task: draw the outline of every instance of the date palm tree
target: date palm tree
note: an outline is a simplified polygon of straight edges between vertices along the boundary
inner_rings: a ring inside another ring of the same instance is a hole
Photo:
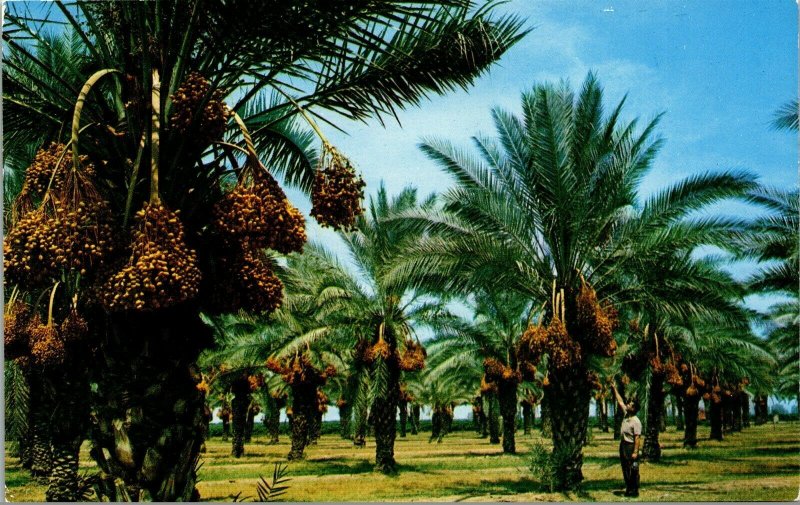
[[[117,272],[133,278],[143,270],[121,271],[130,253],[127,236],[139,230],[139,221],[155,219],[149,208],[168,216],[166,223],[184,228],[186,245],[162,248],[161,252],[179,253],[187,262],[187,274],[173,278],[182,288],[178,303],[140,302],[108,314],[108,306],[117,304],[113,291],[105,304],[92,305],[93,296],[79,296],[80,312],[89,321],[92,335],[103,335],[93,373],[98,429],[93,456],[108,478],[101,487],[107,499],[197,500],[195,466],[204,431],[202,424],[203,396],[196,388],[195,361],[202,350],[212,345],[212,334],[199,318],[200,310],[211,310],[217,269],[232,258],[209,232],[214,205],[225,195],[243,150],[247,150],[247,166],[268,166],[286,182],[310,191],[315,179],[316,156],[311,147],[313,137],[293,122],[300,112],[307,121],[326,122],[324,112],[358,120],[389,115],[428,96],[468,86],[524,34],[518,18],[494,16],[491,4],[475,8],[470,1],[392,2],[249,2],[239,0],[57,3],[30,13],[25,5],[11,5],[4,19],[3,91],[5,134],[10,142],[71,142],[74,172],[84,174],[82,153],[97,170],[92,180],[102,205],[108,205],[111,225],[123,244],[85,276],[68,265],[56,274],[69,276],[67,301]],[[48,43],[45,34],[66,24],[77,33],[78,49],[88,64],[73,68],[39,58],[31,46]],[[229,116],[227,107],[238,114],[252,133],[245,144]],[[73,117],[73,108],[83,110],[83,120],[71,132],[65,127]],[[75,108],[82,87],[71,79],[77,73],[87,85]],[[49,80],[38,79],[32,68],[48,73]],[[135,292],[117,292],[123,302]],[[324,140],[322,154],[335,152]],[[118,426],[117,419],[131,418],[131,423]],[[205,280],[200,287],[193,285],[200,274]],[[168,212],[181,210],[180,219]],[[29,293],[34,286],[21,285]]]
[[[545,305],[559,348],[569,358],[558,366],[549,366],[545,400],[551,416],[558,489],[573,489],[582,479],[582,447],[586,431],[591,396],[589,366],[592,357],[614,354],[611,341],[599,346],[596,334],[583,327],[578,314],[578,296],[591,289],[606,317],[611,304],[624,311],[625,293],[614,288],[623,285],[628,267],[662,249],[675,250],[675,243],[686,239],[693,244],[703,243],[692,230],[698,223],[684,223],[688,214],[722,198],[738,195],[754,185],[751,175],[727,172],[694,176],[642,202],[637,189],[663,142],[653,137],[659,116],[637,130],[637,120],[626,124],[619,118],[624,100],[608,113],[604,113],[601,87],[591,73],[576,96],[566,83],[538,85],[523,95],[521,117],[496,108],[493,112],[498,138],[474,137],[478,157],[440,140],[427,140],[421,149],[455,179],[455,187],[445,195],[443,212],[426,215],[403,215],[397,219],[427,232],[427,237],[404,252],[405,260],[396,266],[393,273],[442,290],[467,292],[479,289],[515,291],[535,303]],[[703,225],[705,237],[727,237],[740,223],[714,217]]]
[[[455,370],[468,376],[475,370],[480,370],[475,385],[476,390],[481,383],[481,376],[487,391],[481,391],[490,405],[496,400],[502,420],[502,444],[504,453],[516,453],[515,430],[519,387],[522,377],[513,373],[509,378],[493,377],[488,369],[496,362],[516,373],[520,365],[518,355],[521,337],[530,322],[532,303],[515,292],[489,292],[483,291],[467,298],[466,306],[473,311],[473,320],[455,320],[444,330],[438,333],[431,342],[431,368],[441,373],[450,373]]]
[[[430,207],[434,202],[430,198],[419,203],[415,189],[406,189],[392,199],[381,186],[374,198],[370,199],[366,215],[358,218],[352,231],[341,233],[356,272],[345,267],[328,253],[318,248],[307,248],[305,256],[326,266],[314,289],[316,321],[302,337],[311,341],[324,340],[326,345],[339,349],[355,349],[353,358],[354,368],[360,371],[354,383],[359,392],[354,407],[357,425],[364,408],[357,405],[366,397],[366,407],[374,424],[376,444],[376,469],[390,473],[396,471],[394,448],[398,399],[403,372],[417,370],[424,364],[424,353],[416,339],[415,332],[421,327],[445,324],[453,318],[443,307],[441,300],[412,289],[396,276],[390,284],[384,276],[404,245],[419,239],[419,234],[408,232],[399,233],[383,223],[391,216],[411,210]]]

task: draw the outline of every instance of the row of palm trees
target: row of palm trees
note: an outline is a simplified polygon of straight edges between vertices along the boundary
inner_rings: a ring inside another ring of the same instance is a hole
[[[475,137],[476,156],[437,139],[424,142],[420,148],[455,180],[448,192],[420,200],[410,187],[391,199],[381,187],[352,231],[340,233],[348,252],[347,265],[319,245],[308,245],[302,255],[288,256],[283,278],[287,288],[286,304],[271,318],[242,328],[219,328],[219,349],[207,353],[208,366],[246,367],[252,373],[263,373],[267,360],[308,356],[318,370],[332,364],[345,387],[337,389],[342,404],[350,405],[356,441],[362,440],[367,418],[374,427],[377,469],[394,471],[393,445],[398,401],[403,385],[421,384],[414,395],[443,420],[449,407],[474,400],[477,412],[489,412],[488,423],[506,453],[514,453],[518,402],[531,394],[540,401],[557,458],[558,489],[571,489],[582,480],[582,457],[592,397],[604,404],[611,382],[646,401],[645,455],[654,461],[660,458],[659,428],[663,420],[666,392],[682,405],[686,422],[685,446],[696,446],[698,402],[707,397],[713,438],[722,438],[722,422],[741,412],[744,387],[759,399],[774,392],[786,375],[775,374],[775,361],[787,359],[750,330],[754,318],[742,299],[775,269],[771,266],[743,284],[724,268],[735,258],[768,257],[763,248],[785,254],[786,230],[793,230],[791,201],[796,208],[797,193],[785,193],[786,208],[774,203],[779,192],[759,186],[751,173],[729,171],[694,175],[642,199],[638,189],[662,142],[654,136],[658,118],[638,128],[636,121],[621,123],[622,102],[604,114],[601,86],[591,73],[577,94],[564,85],[539,85],[523,95],[522,116],[494,109],[497,138]],[[772,212],[754,222],[709,212],[710,206],[728,200],[750,202]],[[414,338],[428,330],[426,371],[403,366],[404,358],[418,346]],[[775,332],[794,332],[797,319],[788,325],[775,319]],[[713,247],[715,255],[697,253]],[[797,352],[795,343],[781,348]]]

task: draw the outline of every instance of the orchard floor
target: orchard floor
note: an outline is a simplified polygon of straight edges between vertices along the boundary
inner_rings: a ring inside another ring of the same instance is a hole
[[[400,472],[392,477],[373,472],[374,446],[371,439],[362,450],[335,435],[324,435],[317,445],[308,447],[305,461],[290,463],[288,467],[289,489],[282,499],[292,501],[636,501],[620,495],[623,488],[616,444],[609,434],[594,432],[592,442],[585,449],[584,482],[580,490],[570,493],[544,493],[528,468],[531,446],[544,442],[535,429],[532,436],[517,435],[517,456],[503,455],[500,447],[467,431],[450,433],[441,444],[429,443],[426,434],[397,438],[395,450]],[[800,423],[753,426],[740,433],[731,434],[722,442],[708,441],[708,426],[699,427],[699,448],[689,451],[681,448],[681,435],[672,427],[660,435],[664,454],[661,463],[642,463],[640,501],[783,501],[797,499],[800,488]],[[267,445],[263,433],[246,446],[246,454],[238,460],[230,457],[230,443],[213,437],[204,456],[198,486],[203,500],[230,501],[241,492],[240,498],[255,497],[258,476],[271,477],[274,462],[283,461],[290,447],[285,436],[278,445]],[[45,487],[30,481],[15,458],[6,457],[6,500],[11,501],[43,501]],[[81,467],[90,472],[93,466],[83,445]]]

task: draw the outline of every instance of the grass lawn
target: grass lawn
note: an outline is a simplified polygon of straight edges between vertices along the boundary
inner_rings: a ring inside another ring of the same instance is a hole
[[[591,444],[585,448],[584,481],[582,489],[573,493],[544,493],[527,467],[531,445],[543,441],[536,429],[532,436],[517,435],[517,456],[502,455],[502,449],[468,431],[449,434],[441,444],[427,442],[427,434],[397,438],[395,453],[401,471],[394,477],[373,472],[374,445],[370,439],[366,448],[356,448],[336,435],[324,435],[318,444],[307,448],[305,461],[289,463],[289,490],[283,498],[290,501],[632,501],[619,495],[623,487],[616,443],[609,434],[595,432]],[[771,424],[751,427],[726,437],[724,442],[708,441],[708,426],[699,427],[700,447],[690,452],[681,447],[682,434],[671,427],[661,437],[663,452],[662,463],[642,463],[640,501],[784,501],[797,499],[800,488],[800,424],[784,422],[775,427]],[[240,491],[243,497],[254,497],[259,475],[270,476],[275,461],[283,461],[289,450],[288,438],[283,436],[279,445],[266,445],[266,437],[260,433],[246,447],[245,456],[237,460],[230,457],[230,444],[215,436],[208,444],[198,486],[203,500],[228,501]],[[6,457],[6,499],[10,501],[43,501],[45,487],[30,480],[15,458]],[[81,466],[89,470],[93,466],[84,445]]]

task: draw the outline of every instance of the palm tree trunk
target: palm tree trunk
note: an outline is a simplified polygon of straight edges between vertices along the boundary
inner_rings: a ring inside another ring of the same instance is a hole
[[[739,432],[742,430],[743,420],[742,405],[739,392],[733,392],[730,400],[732,408],[733,417],[732,422],[732,428],[734,432]]]
[[[541,428],[542,436],[548,438],[552,437],[552,421],[549,402],[548,401],[548,396],[549,395],[545,394],[541,402]]]
[[[679,432],[684,430],[684,407],[683,409],[684,401],[684,397],[680,394],[675,394],[674,396],[675,414],[675,418],[676,428]]]
[[[758,425],[763,424],[767,422],[768,408],[768,403],[766,395],[757,395],[755,398],[755,424]]]
[[[54,401],[49,402],[52,406],[49,414],[50,418],[59,420],[50,426],[52,465],[46,497],[48,501],[78,501],[78,466],[79,450],[89,424],[90,409],[89,405],[90,389],[86,374],[81,369],[87,365],[75,361],[60,369],[49,369],[45,380],[48,384],[47,390],[54,395]]]
[[[435,439],[440,443],[442,439],[442,424],[443,420],[441,411],[438,407],[434,407],[431,419],[431,424],[432,430],[431,435],[429,439],[429,443]]]
[[[561,491],[574,489],[583,479],[582,469],[583,457],[582,450],[588,424],[591,389],[586,368],[583,363],[565,370],[551,372],[550,386],[546,391],[545,396],[549,396],[548,400],[552,425],[554,468],[556,479],[554,488]]]
[[[488,410],[488,419],[490,444],[500,444],[500,422],[499,415],[500,415],[497,395],[494,393],[489,393],[488,396],[489,401]]]
[[[314,409],[310,418],[309,427],[309,445],[316,445],[321,435],[321,430],[323,413],[318,408]]]
[[[723,429],[722,425],[723,419],[723,415],[722,411],[723,409],[721,401],[717,402],[712,399],[710,407],[710,422],[711,428],[710,439],[721,441],[723,440]]]
[[[644,436],[644,443],[642,453],[643,457],[655,462],[660,460],[661,451],[659,441],[659,434],[664,408],[664,399],[665,397],[663,389],[664,379],[664,374],[660,373],[652,373],[647,408],[647,421]]]
[[[399,416],[400,422],[399,426],[400,430],[400,437],[405,438],[407,429],[408,419],[408,404],[406,400],[403,399],[399,401]]]
[[[517,386],[516,382],[506,381],[501,381],[499,385],[499,393],[498,391],[500,411],[503,421],[503,438],[502,442],[503,452],[507,454],[515,454],[516,450],[515,445],[516,417],[517,411]]]
[[[291,383],[292,395],[291,441],[291,448],[287,458],[290,460],[298,460],[304,458],[304,451],[309,443],[310,429],[311,420],[317,410],[317,394],[315,385],[305,382]]]
[[[222,418],[222,439],[223,441],[227,441],[230,435],[230,418],[226,416]]]
[[[39,403],[41,396],[31,403],[32,414],[29,428],[31,435],[30,453],[31,455],[31,475],[40,478],[44,478],[49,475],[52,467],[52,457],[50,435],[50,422],[48,414],[42,411],[42,405]],[[37,397],[31,396],[32,399]]]
[[[480,405],[479,414],[480,429],[479,433],[482,439],[488,437],[488,422],[487,411],[489,399],[484,392],[480,394],[479,400],[479,407]]]
[[[601,431],[607,434],[609,430],[608,421],[608,417],[607,404],[604,398],[601,397],[596,403],[599,419],[599,423]]]
[[[739,399],[741,403],[742,423],[743,428],[747,428],[750,427],[750,417],[749,413],[750,409],[749,394],[745,391],[741,391]]]
[[[258,410],[251,405],[248,409],[244,435],[245,437],[245,442],[247,443],[251,442],[254,425],[254,420],[257,414]]]
[[[443,417],[444,420],[443,425],[442,436],[447,435],[451,431],[453,419],[453,411],[451,406],[451,409],[445,409]]]
[[[339,420],[340,434],[341,438],[346,439],[352,439],[351,424],[352,408],[349,403],[345,403],[339,407],[339,414],[340,422]]]
[[[213,344],[212,330],[199,318],[199,310],[188,303],[180,306],[151,313],[123,313],[91,319],[109,323],[100,347],[101,356],[92,367],[96,378],[96,392],[93,396],[96,419],[92,431],[92,456],[107,479],[100,492],[108,494],[99,498],[116,501],[124,499],[166,501],[196,501],[200,498],[195,486],[197,464],[204,439],[203,414],[205,395],[195,387],[201,379],[196,363],[201,350]]]
[[[420,428],[420,415],[421,409],[420,405],[416,403],[412,405],[411,412],[411,434],[415,435],[419,432]]]
[[[285,400],[282,398],[275,398],[269,395],[268,394],[266,409],[264,419],[265,428],[269,437],[269,445],[279,444],[280,420],[280,411],[283,406],[285,406]]]
[[[685,396],[683,400],[684,425],[685,425],[683,446],[687,448],[695,448],[697,444],[697,431],[699,411],[700,394],[697,394],[692,396]]]
[[[662,401],[662,406],[660,419],[659,426],[659,432],[662,433],[666,432],[667,424],[667,415],[666,400],[665,402],[666,396],[664,396],[664,401]]]
[[[78,437],[72,440],[54,440],[52,446],[52,465],[46,497],[47,502],[71,502],[80,500],[77,495],[78,479],[78,463],[81,438]]]
[[[532,422],[531,417],[532,408],[530,403],[525,400],[522,403],[523,425],[523,431],[524,435],[531,435],[531,426]]]
[[[374,423],[376,450],[375,466],[377,470],[386,473],[394,473],[396,469],[396,463],[394,457],[394,444],[396,436],[396,427],[397,407],[399,392],[400,369],[398,363],[389,360],[386,364],[388,369],[387,378],[387,397],[379,398],[373,403],[372,412]]]
[[[244,453],[244,445],[246,434],[246,430],[248,413],[251,400],[250,387],[246,377],[235,380],[232,386],[234,397],[231,403],[232,413],[232,425],[233,431],[232,450],[231,454],[236,458],[240,458]]]
[[[358,409],[354,409],[354,422],[355,424],[353,432],[353,442],[355,446],[362,447],[366,445],[367,424],[367,419],[368,413],[366,408],[360,408]]]

